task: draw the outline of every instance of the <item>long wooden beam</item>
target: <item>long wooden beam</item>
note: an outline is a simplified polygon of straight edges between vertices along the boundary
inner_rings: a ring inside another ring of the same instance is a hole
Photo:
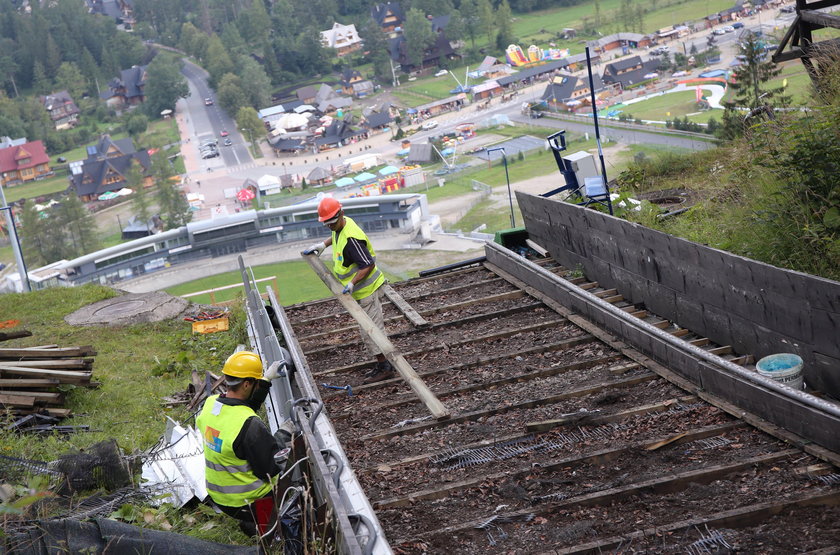
[[[436,397],[383,332],[374,323],[352,296],[343,294],[341,285],[316,255],[302,255],[316,273],[341,303],[357,321],[363,333],[367,334],[377,345],[381,349],[382,353],[417,395],[436,419],[448,419],[452,414]]]

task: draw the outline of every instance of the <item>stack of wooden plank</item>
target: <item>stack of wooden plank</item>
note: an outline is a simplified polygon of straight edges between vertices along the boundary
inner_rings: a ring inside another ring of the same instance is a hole
[[[65,397],[58,387],[65,384],[78,386],[91,387],[99,385],[91,381],[94,350],[91,346],[73,347],[59,347],[54,344],[35,347],[21,348],[0,348],[0,408],[17,415],[39,413],[61,418],[69,416],[70,410],[62,407]]]

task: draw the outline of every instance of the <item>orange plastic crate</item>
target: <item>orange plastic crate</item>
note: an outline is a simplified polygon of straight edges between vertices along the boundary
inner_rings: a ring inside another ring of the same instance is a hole
[[[198,333],[202,334],[213,333],[223,331],[227,331],[229,328],[229,318],[227,316],[219,318],[195,322],[192,323],[192,329],[193,333]]]

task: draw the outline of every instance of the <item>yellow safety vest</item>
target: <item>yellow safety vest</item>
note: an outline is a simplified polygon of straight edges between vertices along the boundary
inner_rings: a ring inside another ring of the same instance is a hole
[[[375,253],[370,241],[358,225],[351,218],[344,216],[345,224],[339,234],[332,232],[333,272],[340,282],[345,286],[350,282],[353,276],[359,269],[355,263],[346,266],[343,256],[344,249],[349,238],[354,238],[364,242],[371,257],[374,261],[374,266],[370,274],[361,282],[355,285],[352,297],[357,300],[367,297],[377,290],[385,281],[385,277],[375,265]]]
[[[271,491],[272,485],[256,477],[247,461],[237,457],[233,450],[233,444],[247,419],[257,414],[247,405],[226,405],[218,401],[218,394],[207,399],[196,421],[197,428],[204,438],[205,472],[206,487],[210,496],[217,504],[230,507],[239,507],[247,505],[265,496]]]

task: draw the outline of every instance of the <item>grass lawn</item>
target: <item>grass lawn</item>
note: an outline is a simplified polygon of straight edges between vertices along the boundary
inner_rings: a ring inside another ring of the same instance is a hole
[[[403,89],[395,89],[390,93],[399,100],[402,105],[412,108],[434,101],[435,99],[431,97],[419,95],[415,92]]]
[[[595,1],[572,6],[516,15],[513,27],[514,36],[522,38],[541,36],[552,33],[562,33],[563,28],[581,28],[585,17],[590,22],[594,21]],[[699,19],[708,15],[732,7],[731,0],[710,0],[703,2],[689,1],[668,3],[660,1],[660,7],[654,11],[646,13],[643,20],[645,32],[652,32],[661,28],[694,19]],[[625,30],[614,22],[618,17],[621,0],[600,0],[601,22],[598,30],[604,35]],[[582,52],[584,45],[575,43],[573,53]],[[524,50],[529,44],[519,44]]]
[[[666,94],[655,97],[625,106],[621,109],[623,113],[639,119],[662,121],[684,116],[698,111],[695,99],[695,91],[691,90]]]
[[[13,187],[8,187],[4,189],[5,195],[8,202],[17,201],[21,199],[34,199],[41,196],[66,190],[70,185],[67,171],[57,171],[55,175],[49,178],[37,181],[28,182],[25,184]]]
[[[254,276],[258,279],[277,276],[278,299],[284,306],[329,297],[331,293],[306,262],[301,260],[258,266],[253,266]],[[166,292],[176,296],[241,283],[241,275],[237,270],[203,278],[168,288]],[[223,290],[215,294],[216,303],[243,297],[243,288]],[[189,298],[194,303],[210,304],[209,294]],[[272,282],[259,283],[260,290],[264,291]],[[401,279],[385,272],[387,278],[393,281]],[[327,265],[331,264],[328,256],[321,257]]]
[[[135,143],[135,146],[142,145],[148,148],[158,148],[166,145],[180,142],[180,137],[177,124],[174,118],[165,120],[161,119],[150,122],[146,132],[142,134]]]
[[[219,372],[225,360],[238,344],[247,342],[244,313],[237,306],[231,310],[231,331],[204,335],[192,335],[190,324],[179,319],[122,326],[71,326],[64,322],[64,317],[83,306],[117,295],[113,289],[92,285],[79,287],[57,288],[25,294],[0,294],[0,313],[22,321],[19,328],[31,331],[32,337],[4,342],[4,347],[13,348],[55,343],[63,347],[91,345],[97,353],[93,365],[93,379],[101,384],[97,388],[67,387],[65,405],[74,415],[61,423],[65,425],[89,425],[91,432],[65,435],[57,434],[37,436],[0,430],[2,454],[31,460],[54,461],[61,455],[85,449],[97,442],[114,439],[127,454],[152,447],[165,430],[167,416],[185,423],[190,421],[190,414],[183,408],[166,408],[163,403],[164,398],[186,390],[193,369],[203,376],[205,371]],[[168,517],[173,531],[218,542],[247,544],[247,539],[239,532],[233,519],[219,517],[211,511],[203,512],[200,508],[171,511]],[[39,491],[38,482],[21,478],[20,488],[13,499]],[[147,521],[144,526],[159,529],[158,521]],[[32,492],[22,486],[35,488]]]

